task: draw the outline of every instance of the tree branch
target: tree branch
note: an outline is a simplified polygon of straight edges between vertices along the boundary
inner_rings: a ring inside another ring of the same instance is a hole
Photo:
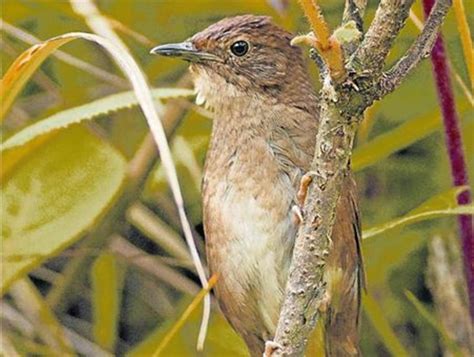
[[[357,28],[361,33],[363,30],[363,18],[365,10],[367,4],[367,0],[345,0],[345,6],[343,14],[342,25],[346,24],[351,21],[354,21],[357,27]]]
[[[451,0],[438,0],[433,7],[421,33],[405,54],[389,71],[382,75],[378,86],[379,90],[379,99],[396,89],[407,76],[418,64],[422,60],[429,56],[434,45],[440,28],[452,2]]]
[[[353,60],[346,64],[348,76],[341,82],[332,81],[327,72],[322,71],[322,88],[318,99],[320,105],[319,122],[314,157],[311,167],[312,180],[303,209],[305,213],[297,235],[285,293],[274,341],[266,342],[265,356],[304,356],[309,335],[313,330],[320,315],[331,302],[328,294],[324,275],[326,268],[326,260],[331,250],[331,239],[335,216],[336,207],[344,181],[350,173],[350,159],[354,137],[365,110],[374,100],[381,97],[377,93],[381,88],[376,85],[380,79],[383,64],[396,36],[407,18],[412,0],[393,1],[389,0],[382,0],[368,33],[354,55]],[[450,5],[450,0],[438,0],[428,25],[411,49],[413,58],[418,58],[410,69],[416,65],[427,54],[422,50],[429,45],[429,40],[438,29]],[[327,63],[327,58],[321,53],[321,58]],[[420,47],[419,42],[427,44]],[[318,63],[324,69],[324,64]],[[366,67],[359,67],[363,63]]]
[[[286,296],[282,308],[274,342],[267,344],[266,354],[273,356],[300,356],[304,354],[309,335],[314,328],[320,312],[327,301],[324,277],[326,259],[330,251],[332,230],[335,218],[335,211],[343,182],[349,172],[349,161],[352,145],[356,130],[356,121],[349,121],[342,116],[338,106],[337,95],[328,79],[324,81],[321,96],[320,126],[317,134],[315,155],[311,167],[314,173],[304,208],[305,218],[300,226],[296,240],[286,290]]]
[[[393,42],[405,23],[409,15],[409,10],[414,0],[381,0],[376,12],[375,17],[370,26],[361,44],[354,54],[350,64],[358,72],[380,72],[383,68],[385,60],[392,46]]]

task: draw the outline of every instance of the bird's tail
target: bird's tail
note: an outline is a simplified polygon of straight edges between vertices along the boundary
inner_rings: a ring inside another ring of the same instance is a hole
[[[325,328],[325,353],[327,357],[337,357],[360,356],[359,345],[358,323],[360,306],[360,289],[357,276],[354,283],[358,286],[348,287],[350,289],[339,295],[340,300],[331,305],[326,315]]]

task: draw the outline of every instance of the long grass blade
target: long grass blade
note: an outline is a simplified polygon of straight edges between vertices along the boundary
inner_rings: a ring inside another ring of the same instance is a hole
[[[172,327],[168,333],[164,336],[153,355],[153,357],[158,357],[164,350],[169,343],[179,330],[180,330],[191,314],[197,307],[200,303],[203,298],[208,295],[209,291],[210,291],[217,281],[217,276],[213,275],[208,282],[208,286],[200,291],[193,300],[183,313],[179,319]]]
[[[459,347],[455,342],[450,336],[448,332],[444,327],[443,324],[438,321],[435,316],[432,315],[421,302],[417,299],[415,295],[409,291],[404,291],[407,298],[413,305],[420,314],[440,335],[443,341],[447,348],[456,356],[463,356]]]
[[[157,111],[163,112],[162,107],[154,103],[150,89],[143,74],[131,55],[107,39],[93,34],[77,32],[72,32],[51,39],[26,51],[12,64],[2,81],[0,89],[4,92],[16,88],[9,94],[11,103],[26,81],[51,52],[69,41],[80,38],[97,43],[107,51],[127,77],[131,83],[139,104],[146,118],[156,144],[160,152],[162,162],[178,211],[185,238],[190,250],[193,261],[202,286],[208,288],[206,274],[194,241],[191,227],[184,208],[184,202],[175,168],[166,136]],[[210,296],[205,296],[201,331],[206,332],[210,313]],[[205,336],[201,334],[198,340],[198,348],[201,347]],[[41,53],[40,58],[36,53],[37,52]],[[21,85],[16,84],[19,81]]]

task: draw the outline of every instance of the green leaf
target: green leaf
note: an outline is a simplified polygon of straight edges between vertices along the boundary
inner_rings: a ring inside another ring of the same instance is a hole
[[[363,307],[366,314],[369,319],[377,332],[381,338],[385,346],[393,356],[409,356],[408,352],[405,349],[400,342],[397,337],[386,318],[384,312],[372,295],[366,293],[363,297]]]
[[[91,273],[92,289],[93,332],[95,340],[100,346],[110,351],[113,351],[118,335],[118,327],[120,311],[121,294],[123,283],[123,275],[116,258],[112,253],[103,253],[97,258],[92,267]]]
[[[93,224],[112,201],[119,190],[125,177],[126,163],[123,157],[113,148],[81,127],[73,126],[45,143],[18,164],[0,188],[2,201],[1,212],[3,225],[1,238],[3,247],[3,272],[1,284],[2,294],[13,281],[40,264],[46,259],[72,244]]]
[[[354,20],[350,20],[342,26],[336,29],[334,32],[332,36],[336,38],[341,44],[346,44],[354,41],[360,38],[362,34],[358,29],[356,24]]]
[[[355,171],[360,171],[372,165],[394,153],[416,142],[434,132],[441,127],[442,124],[438,108],[435,111],[408,121],[391,130],[356,148],[352,157],[352,166]],[[465,114],[469,107],[464,100],[459,107],[461,114]],[[466,115],[461,115],[461,118],[466,117]]]
[[[405,226],[425,220],[431,219],[444,216],[457,215],[474,215],[474,204],[464,205],[458,205],[456,198],[462,192],[466,190],[466,187],[455,187],[445,192],[435,196],[425,202],[404,216],[376,226],[363,230],[363,239],[367,239],[396,228],[401,228]]]
[[[96,43],[108,52],[130,82],[137,100],[149,126],[153,138],[160,152],[161,161],[166,173],[175,202],[178,209],[179,216],[185,238],[190,250],[202,286],[207,287],[207,278],[194,241],[191,227],[184,209],[184,201],[165,132],[158,113],[162,109],[160,101],[154,102],[148,83],[140,68],[128,51],[124,48],[103,37],[88,33],[76,32],[71,32],[48,40],[27,50],[20,57],[22,62],[15,61],[8,70],[0,84],[1,95],[9,94],[10,105],[27,80],[52,51],[62,45],[74,39],[82,39]],[[210,298],[208,294],[204,299],[203,326],[206,325],[210,312]],[[199,337],[201,344],[205,337],[205,328]],[[43,55],[43,48],[48,48]],[[41,57],[36,53],[42,53]]]
[[[67,127],[72,124],[91,119],[97,116],[107,114],[111,112],[139,105],[133,90],[105,97],[83,105],[62,111],[29,126],[14,135],[4,142],[0,147],[0,151],[2,151],[22,145],[41,135],[43,135],[51,131]],[[152,90],[153,99],[162,99],[188,96],[192,96],[194,92],[190,89],[178,88],[158,88]]]
[[[72,40],[72,38],[67,38],[59,37],[33,46],[21,54],[13,63],[0,81],[0,96],[2,99],[2,104],[0,107],[0,122],[2,121],[15,99],[27,81],[44,60],[56,49],[66,43]]]

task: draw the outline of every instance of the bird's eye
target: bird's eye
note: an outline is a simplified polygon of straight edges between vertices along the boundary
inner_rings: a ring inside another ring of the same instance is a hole
[[[247,53],[249,48],[249,44],[245,41],[241,41],[243,40],[239,41],[238,41],[232,44],[230,48],[232,53],[237,56],[239,57],[243,56]]]

